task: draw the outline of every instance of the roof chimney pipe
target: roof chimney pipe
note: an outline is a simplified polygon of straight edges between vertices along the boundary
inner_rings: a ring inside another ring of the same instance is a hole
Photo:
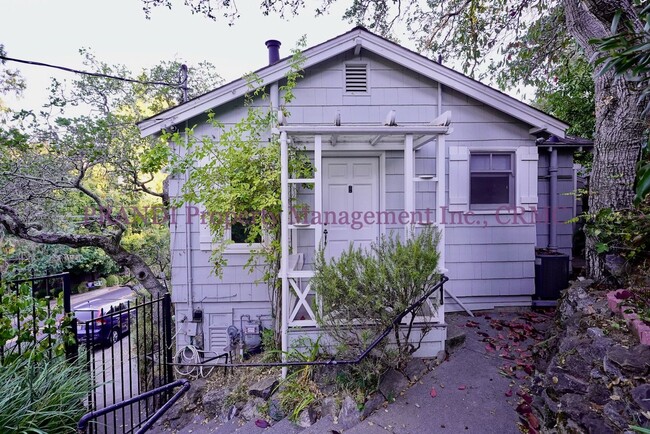
[[[280,45],[281,47],[281,42],[277,40],[269,40],[264,43],[268,49],[269,65],[271,65],[278,62],[280,58],[279,51]]]

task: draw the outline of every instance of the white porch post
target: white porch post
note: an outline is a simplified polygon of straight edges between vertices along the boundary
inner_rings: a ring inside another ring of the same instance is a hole
[[[288,344],[289,289],[288,272],[289,242],[289,186],[288,182],[289,174],[287,133],[282,131],[280,135],[281,159],[281,204],[282,208],[281,215],[281,252],[280,275],[282,286],[281,313],[281,339],[282,361],[286,362],[287,358]],[[286,378],[287,374],[287,367],[282,367],[282,378]]]
[[[314,211],[319,218],[319,220],[323,217],[322,210],[322,135],[316,135],[314,139],[314,165],[315,169],[314,178]],[[321,223],[315,225],[314,232],[315,240],[315,248],[319,250],[321,241],[323,229],[322,221]]]
[[[446,152],[445,135],[437,135],[437,142],[436,169],[437,184],[436,189],[436,200],[437,204],[436,215],[436,220],[437,226],[440,231],[440,243],[439,247],[440,251],[439,266],[440,270],[444,273],[447,273],[445,262],[445,252],[446,248],[445,243],[445,236],[444,213],[447,207],[446,194]]]
[[[411,238],[412,230],[414,222],[412,221],[415,209],[414,178],[414,158],[413,137],[412,133],[405,136],[404,147],[404,211],[409,213],[409,223],[405,228],[405,239]]]

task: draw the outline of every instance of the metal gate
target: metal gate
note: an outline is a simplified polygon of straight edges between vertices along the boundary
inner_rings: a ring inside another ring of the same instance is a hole
[[[173,382],[172,351],[172,312],[170,296],[167,294],[157,299],[141,298],[134,300],[114,300],[97,305],[89,304],[74,307],[77,324],[77,334],[79,345],[79,357],[85,357],[91,378],[92,387],[87,399],[89,414],[113,406],[118,407],[89,421],[88,432],[102,434],[135,432],[171,397],[171,392],[152,394],[149,398],[131,403],[126,403],[132,398],[160,388]]]

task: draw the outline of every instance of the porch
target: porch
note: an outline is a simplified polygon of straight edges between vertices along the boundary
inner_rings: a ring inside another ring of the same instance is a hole
[[[282,331],[282,350],[285,355],[294,336],[316,335],[319,331],[314,310],[319,308],[319,303],[311,289],[310,280],[314,275],[312,259],[314,251],[322,246],[329,258],[336,257],[352,242],[357,246],[367,246],[379,236],[392,232],[406,240],[425,227],[435,226],[441,233],[439,269],[445,271],[444,211],[446,207],[446,155],[445,136],[451,132],[449,112],[444,113],[430,124],[395,125],[394,112],[390,112],[384,125],[340,125],[340,119],[332,125],[287,125],[281,121],[274,133],[279,134],[281,150],[281,196],[282,200],[281,231]],[[403,158],[402,191],[403,198],[398,211],[388,209],[386,202],[387,181],[386,156],[398,153]],[[299,146],[312,158],[314,169],[313,178],[293,178],[289,171],[289,149],[292,145]],[[428,321],[439,325],[432,333],[430,339],[444,343],[444,308],[437,308],[427,299],[427,307],[430,313]],[[300,218],[291,207],[294,199],[298,197],[301,186],[309,186],[313,194],[308,205],[309,211]],[[424,209],[416,204],[416,191],[425,183],[435,194],[435,199]],[[360,221],[333,221],[342,210],[348,215],[355,211]],[[433,157],[416,167],[417,154],[426,150]],[[359,223],[359,228],[352,227],[352,223]],[[393,219],[389,221],[390,212],[394,212]],[[434,296],[443,298],[443,293]],[[373,217],[371,224],[367,217]]]

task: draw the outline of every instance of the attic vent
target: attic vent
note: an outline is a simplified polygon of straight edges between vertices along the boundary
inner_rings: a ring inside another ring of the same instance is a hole
[[[367,65],[363,64],[345,64],[345,86],[346,92],[367,92]]]

